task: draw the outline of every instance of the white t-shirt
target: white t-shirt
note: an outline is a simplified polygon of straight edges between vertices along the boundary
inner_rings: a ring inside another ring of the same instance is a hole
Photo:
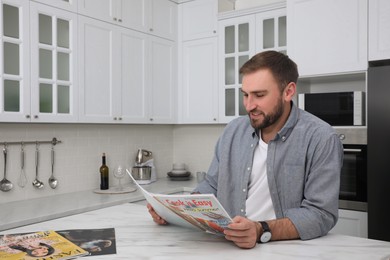
[[[266,161],[267,157],[268,144],[266,143],[260,138],[259,142],[255,150],[255,151],[249,185],[248,196],[246,200],[246,217],[254,221],[260,221],[274,219],[276,218],[275,213],[270,194],[269,185],[268,185]]]

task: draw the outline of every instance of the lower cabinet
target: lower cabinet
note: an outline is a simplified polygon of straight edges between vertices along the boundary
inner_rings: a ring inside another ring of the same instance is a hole
[[[368,232],[368,223],[367,212],[347,210],[339,209],[339,219],[336,225],[330,232],[340,234],[360,237],[367,238]]]

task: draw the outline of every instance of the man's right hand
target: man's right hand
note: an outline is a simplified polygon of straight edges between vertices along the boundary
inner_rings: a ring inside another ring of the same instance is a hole
[[[147,206],[149,212],[152,217],[154,222],[160,225],[164,225],[168,224],[168,222],[158,215],[153,208],[151,204],[148,203]]]

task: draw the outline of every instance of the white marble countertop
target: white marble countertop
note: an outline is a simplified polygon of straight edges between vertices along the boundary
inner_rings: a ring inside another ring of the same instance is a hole
[[[123,204],[52,220],[1,232],[0,234],[8,233],[29,232],[44,230],[115,228],[117,249],[117,255],[93,256],[92,259],[151,259],[155,260],[186,259],[198,259],[207,258],[228,260],[245,259],[270,259],[274,260],[305,259],[352,259],[356,260],[375,259],[390,260],[390,242],[379,241],[355,237],[331,234],[324,237],[306,241],[297,240],[273,242],[258,245],[252,249],[246,250],[238,248],[232,243],[220,237],[199,231],[171,225],[165,226],[156,225],[152,220],[145,206],[129,203]]]
[[[96,194],[91,190],[89,191],[77,192],[58,195],[54,195],[49,197],[34,199],[20,201],[0,204],[0,231],[53,219],[85,212],[111,206],[122,204],[128,202],[133,202],[145,199],[140,191],[121,194]],[[156,182],[142,186],[147,190],[154,193],[175,193],[185,191],[191,191],[196,185],[196,178],[186,181],[172,181],[167,178],[160,178]]]

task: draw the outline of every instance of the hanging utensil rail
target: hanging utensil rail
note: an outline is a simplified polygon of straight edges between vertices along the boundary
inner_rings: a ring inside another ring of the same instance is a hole
[[[61,143],[61,141],[54,137],[51,141],[22,141],[14,142],[16,141],[10,142],[0,142],[3,146],[14,145],[19,145],[36,144],[50,144],[55,145],[59,143]]]

